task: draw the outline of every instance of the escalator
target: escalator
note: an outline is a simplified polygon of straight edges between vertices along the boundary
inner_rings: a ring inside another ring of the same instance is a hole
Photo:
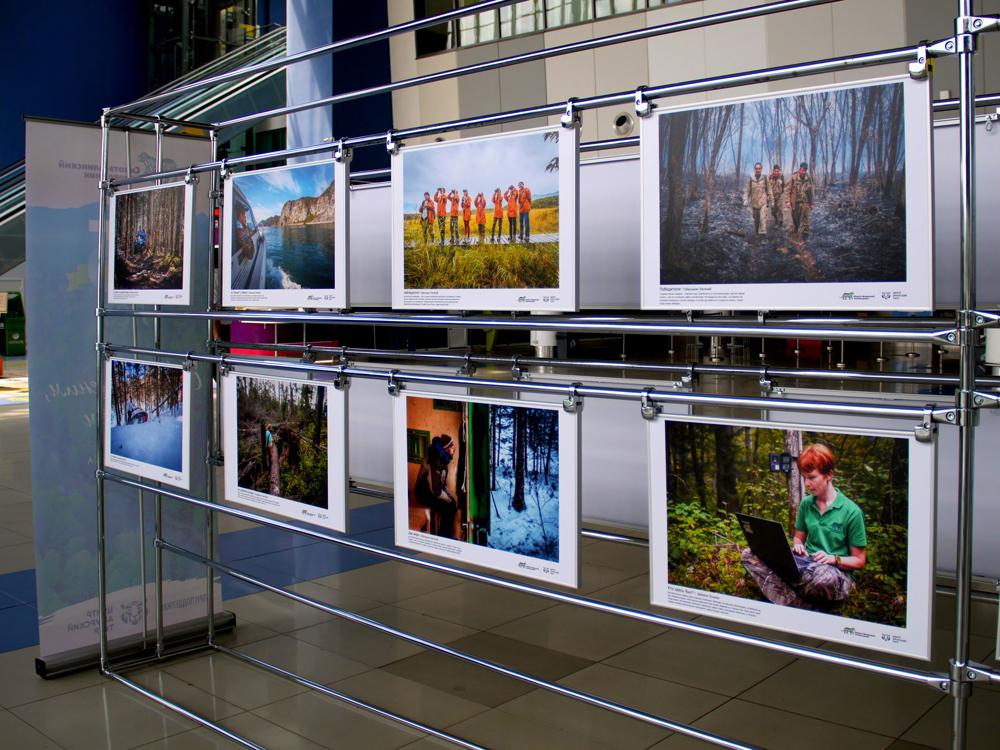
[[[193,91],[186,92],[134,109],[137,114],[200,122],[220,121],[250,112],[284,106],[286,95],[284,69],[264,72]],[[4,289],[4,273],[20,279],[16,269],[25,261],[25,205],[26,201],[25,162],[20,161],[0,170],[0,292]],[[232,70],[286,55],[286,36],[284,27],[279,27],[195,70],[153,93],[165,93],[189,83],[209,78]],[[152,130],[155,126],[149,122],[132,121],[117,123],[138,130]],[[234,128],[220,134],[220,144],[241,135],[238,129]],[[168,126],[165,132],[202,135],[202,131]]]

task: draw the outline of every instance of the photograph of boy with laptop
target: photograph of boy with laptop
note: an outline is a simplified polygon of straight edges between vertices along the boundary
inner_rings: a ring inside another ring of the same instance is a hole
[[[666,426],[668,584],[905,628],[906,619],[909,458],[907,439],[884,436],[829,433],[750,426],[675,422]]]

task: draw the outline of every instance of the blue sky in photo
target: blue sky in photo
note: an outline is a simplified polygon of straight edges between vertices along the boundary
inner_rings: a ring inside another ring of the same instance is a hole
[[[545,141],[543,131],[472,141],[458,141],[434,147],[409,150],[402,148],[403,167],[404,211],[416,212],[425,191],[433,194],[438,187],[445,187],[446,191],[467,189],[472,197],[482,191],[489,202],[495,188],[500,187],[502,191],[522,180],[531,190],[534,198],[558,192],[559,171],[546,172],[545,167],[552,159],[558,157],[559,145],[557,141]]]
[[[284,202],[304,197],[317,197],[334,181],[334,164],[329,162],[320,164],[310,164],[261,173],[251,172],[234,175],[234,186],[238,186],[250,203],[257,222],[279,214]]]

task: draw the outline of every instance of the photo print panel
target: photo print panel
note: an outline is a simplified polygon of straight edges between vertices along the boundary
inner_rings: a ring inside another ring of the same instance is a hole
[[[906,77],[873,80],[860,85],[819,87],[767,96],[733,99],[705,105],[665,108],[642,120],[640,150],[642,192],[642,308],[670,310],[767,310],[924,311],[932,308],[932,175],[929,83]]]
[[[305,380],[230,372],[223,379],[225,474],[226,499],[231,502],[344,533],[347,526],[348,447],[346,413],[346,391],[336,388],[331,381]]]
[[[555,404],[465,397],[445,392],[404,392],[394,399],[394,431],[395,545],[516,575],[576,587],[579,581],[578,531],[579,527],[579,450],[577,417]]]
[[[417,146],[402,145],[392,157],[392,306],[401,309],[521,311],[575,311],[578,303],[578,159],[579,129],[559,126]]]
[[[188,305],[190,301],[191,236],[194,196],[194,185],[178,182],[165,185],[118,191],[111,196],[109,210],[109,224],[108,303],[176,305]]]
[[[929,659],[932,627],[935,444],[917,441],[912,431],[860,430],[759,422],[698,421],[688,417],[682,422],[663,417],[649,423],[651,604],[914,658]]]
[[[223,248],[223,304],[228,307],[305,308],[348,308],[348,210],[349,159],[328,160],[227,175],[224,183]]]
[[[105,400],[104,459],[106,467],[183,489],[190,489],[190,373],[178,365],[109,357],[105,364]]]

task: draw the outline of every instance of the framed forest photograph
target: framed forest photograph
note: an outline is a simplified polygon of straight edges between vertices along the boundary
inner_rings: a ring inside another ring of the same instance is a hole
[[[917,441],[912,431],[861,430],[756,422],[696,420],[689,417],[682,422],[660,417],[649,425],[651,603],[658,605],[916,658],[930,658],[934,543],[934,443]]]
[[[190,487],[190,374],[180,366],[145,361],[109,358],[106,363],[104,454],[106,467],[185,489]]]
[[[115,192],[110,199],[109,220],[108,303],[189,305],[190,285],[191,232],[193,219],[194,185],[182,182]]]
[[[576,417],[551,404],[461,397],[450,393],[403,393],[394,403],[394,468],[396,545],[506,572],[574,587],[578,585],[578,449]]]
[[[348,304],[348,159],[328,160],[229,174],[224,181],[223,250],[223,302],[224,306],[265,307],[347,308]]]
[[[932,306],[932,176],[929,84],[906,76],[729,100],[710,104],[659,109],[642,121],[640,151],[642,189],[642,308],[684,310],[715,308],[738,310],[929,310]]]
[[[223,377],[226,500],[342,532],[347,530],[347,454],[346,393],[329,382],[272,377],[231,372]]]
[[[578,163],[579,129],[560,126],[414,146],[402,145],[392,157],[393,246],[392,295],[393,308],[481,310],[575,310],[577,305]]]

